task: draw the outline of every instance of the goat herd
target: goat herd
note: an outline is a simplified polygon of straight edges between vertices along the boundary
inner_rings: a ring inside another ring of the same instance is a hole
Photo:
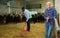
[[[7,15],[0,15],[0,25],[2,23],[6,24],[12,22],[14,23],[23,22],[26,20],[25,16],[21,14],[9,14]],[[38,22],[44,22],[44,19],[43,14],[37,13],[39,14],[32,15],[31,22],[35,23]]]

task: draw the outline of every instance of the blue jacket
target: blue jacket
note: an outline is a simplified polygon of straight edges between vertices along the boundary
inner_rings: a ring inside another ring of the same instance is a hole
[[[45,9],[44,17],[46,20],[46,17],[50,17],[48,18],[53,19],[57,16],[57,12],[54,7],[52,7],[48,10],[49,9]]]

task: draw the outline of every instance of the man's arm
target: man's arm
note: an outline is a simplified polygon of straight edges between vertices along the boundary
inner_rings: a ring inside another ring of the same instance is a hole
[[[47,23],[49,19],[49,17],[46,10],[45,9],[44,17],[46,20]]]
[[[52,19],[56,18],[57,15],[57,11],[55,9],[54,7],[52,14],[53,15],[49,18]]]
[[[47,16],[47,11],[45,9],[44,18],[45,20]]]

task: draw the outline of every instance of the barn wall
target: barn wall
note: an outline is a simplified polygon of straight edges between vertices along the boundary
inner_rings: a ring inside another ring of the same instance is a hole
[[[47,1],[50,1],[52,4],[53,6],[53,0],[40,0],[38,1],[37,1],[33,2],[35,1],[31,2],[31,1],[28,3],[35,4],[41,4],[42,8],[40,9],[28,9],[31,10],[36,11],[40,13],[44,13],[45,7],[46,9],[45,5]],[[7,5],[1,5],[0,3],[0,15],[9,14],[9,7],[5,6]],[[21,8],[22,6],[26,6],[27,3],[23,2],[22,3],[19,8],[10,8],[10,13],[14,13],[13,12],[17,13],[21,13]],[[13,4],[13,6],[14,6],[14,5]]]
[[[40,13],[44,13],[44,11],[46,7],[45,3],[46,5],[46,2],[50,1],[52,4],[53,6],[53,0],[40,0],[42,1],[32,2],[30,3],[33,4],[41,4],[42,8],[41,6],[41,9],[29,9],[31,10],[38,11]]]

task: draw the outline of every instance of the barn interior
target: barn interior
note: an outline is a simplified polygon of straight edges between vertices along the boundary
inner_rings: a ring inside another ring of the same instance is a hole
[[[60,4],[59,6],[60,2],[60,0],[0,0],[0,38],[45,38],[45,20],[43,16],[46,8],[45,4],[46,6],[46,2],[50,1],[55,8],[56,8],[57,12],[57,20],[59,25],[60,25],[60,21],[59,19],[60,17],[59,16],[60,12],[59,14],[60,10],[59,12],[60,8]],[[25,7],[30,11],[37,11],[37,14],[34,14],[32,18],[31,19],[31,32],[27,34],[22,34],[22,30],[24,29],[26,25],[25,24],[26,19],[24,15],[23,14],[22,10],[20,9],[24,6]],[[55,36],[56,35],[52,34],[52,38],[55,38]]]

